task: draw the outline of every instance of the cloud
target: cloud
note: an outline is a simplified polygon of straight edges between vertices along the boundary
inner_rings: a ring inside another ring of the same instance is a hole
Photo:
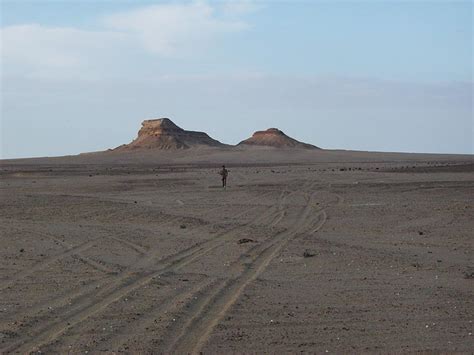
[[[186,5],[173,4],[169,5],[156,5],[132,11],[114,14],[104,18],[105,25],[114,30],[134,34],[144,47],[155,54],[164,55],[174,55],[181,52],[188,52],[208,43],[212,39],[230,33],[245,30],[249,27],[245,22],[239,21],[220,20],[216,16],[216,10],[208,4],[202,3],[195,3]]]
[[[153,58],[185,57],[191,54],[195,56],[201,53],[227,35],[248,29],[249,25],[242,20],[232,19],[221,19],[215,7],[200,2],[185,4],[165,4],[143,7],[128,11],[111,14],[100,19],[98,24],[100,29],[92,31],[70,27],[51,27],[38,24],[23,24],[4,27],[0,31],[2,46],[2,76],[59,77],[75,77],[77,73],[81,78],[101,75],[114,69],[121,70],[132,67],[130,63],[140,66],[140,61]]]
[[[225,1],[221,3],[221,7],[220,8],[223,13],[227,15],[234,16],[251,13],[255,12],[261,9],[264,6],[260,3],[257,3],[253,0],[228,0],[230,1]]]
[[[107,61],[125,47],[130,40],[130,35],[105,31],[88,31],[64,27],[47,27],[36,24],[28,24],[5,27],[1,31],[3,70],[2,76],[39,76],[46,77],[51,76],[55,77],[59,74],[69,73],[69,76],[74,76],[74,70],[89,69]]]

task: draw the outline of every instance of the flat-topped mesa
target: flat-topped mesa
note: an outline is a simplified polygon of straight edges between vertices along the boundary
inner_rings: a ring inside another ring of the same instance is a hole
[[[142,122],[142,126],[138,133],[138,137],[130,143],[121,146],[115,149],[118,150],[154,149],[168,150],[186,149],[198,146],[209,146],[216,147],[225,146],[225,145],[216,140],[213,139],[203,132],[188,131],[181,128],[175,124],[168,118],[160,118],[158,119],[150,119]]]
[[[298,141],[288,136],[280,130],[276,128],[270,128],[264,131],[258,131],[253,134],[252,137],[242,141],[237,145],[242,146],[266,146],[280,148],[289,148],[312,149],[321,149],[316,146]]]
[[[175,124],[168,118],[161,118],[157,119],[153,119],[145,120],[142,123],[142,127],[140,131],[148,129],[165,130],[176,130],[183,131],[183,129],[182,129]]]

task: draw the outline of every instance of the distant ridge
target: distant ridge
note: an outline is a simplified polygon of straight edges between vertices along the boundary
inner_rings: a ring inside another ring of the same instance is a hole
[[[210,137],[204,132],[188,131],[181,128],[174,123],[168,118],[160,118],[142,121],[142,126],[138,133],[138,137],[130,143],[122,145],[114,149],[116,151],[122,151],[142,149],[176,150],[181,149],[187,149],[200,146],[223,147],[227,146]]]
[[[240,142],[237,146],[268,146],[278,148],[292,148],[315,149],[321,149],[316,146],[298,141],[290,137],[285,134],[280,130],[276,128],[270,128],[264,131],[257,131],[249,138]]]

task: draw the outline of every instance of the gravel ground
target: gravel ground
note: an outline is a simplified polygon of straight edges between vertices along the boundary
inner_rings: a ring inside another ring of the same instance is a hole
[[[373,154],[351,156],[339,152],[329,158],[264,164],[254,160],[249,165],[232,159],[227,190],[222,190],[217,169],[228,156],[194,164],[182,159],[179,164],[156,164],[150,161],[134,163],[95,159],[91,165],[83,155],[80,161],[55,160],[9,161],[1,162],[0,219],[0,352],[112,352],[211,353],[246,352],[266,353],[297,352],[472,352],[474,309],[473,293],[474,167],[472,156],[456,158]]]

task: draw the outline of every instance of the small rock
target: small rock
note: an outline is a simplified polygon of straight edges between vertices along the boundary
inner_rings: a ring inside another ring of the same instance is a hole
[[[187,228],[186,225],[182,224],[180,226],[181,229],[186,229]]]
[[[255,242],[254,240],[247,238],[243,238],[239,240],[238,243],[238,244],[242,244],[251,242]]]
[[[25,251],[22,247],[20,250],[21,254],[22,253]]]
[[[316,254],[315,253],[308,250],[305,250],[304,254],[303,252],[303,257],[305,258],[314,257]]]
[[[465,272],[464,273],[464,278],[467,279],[474,279],[474,272],[472,271],[467,271]]]

